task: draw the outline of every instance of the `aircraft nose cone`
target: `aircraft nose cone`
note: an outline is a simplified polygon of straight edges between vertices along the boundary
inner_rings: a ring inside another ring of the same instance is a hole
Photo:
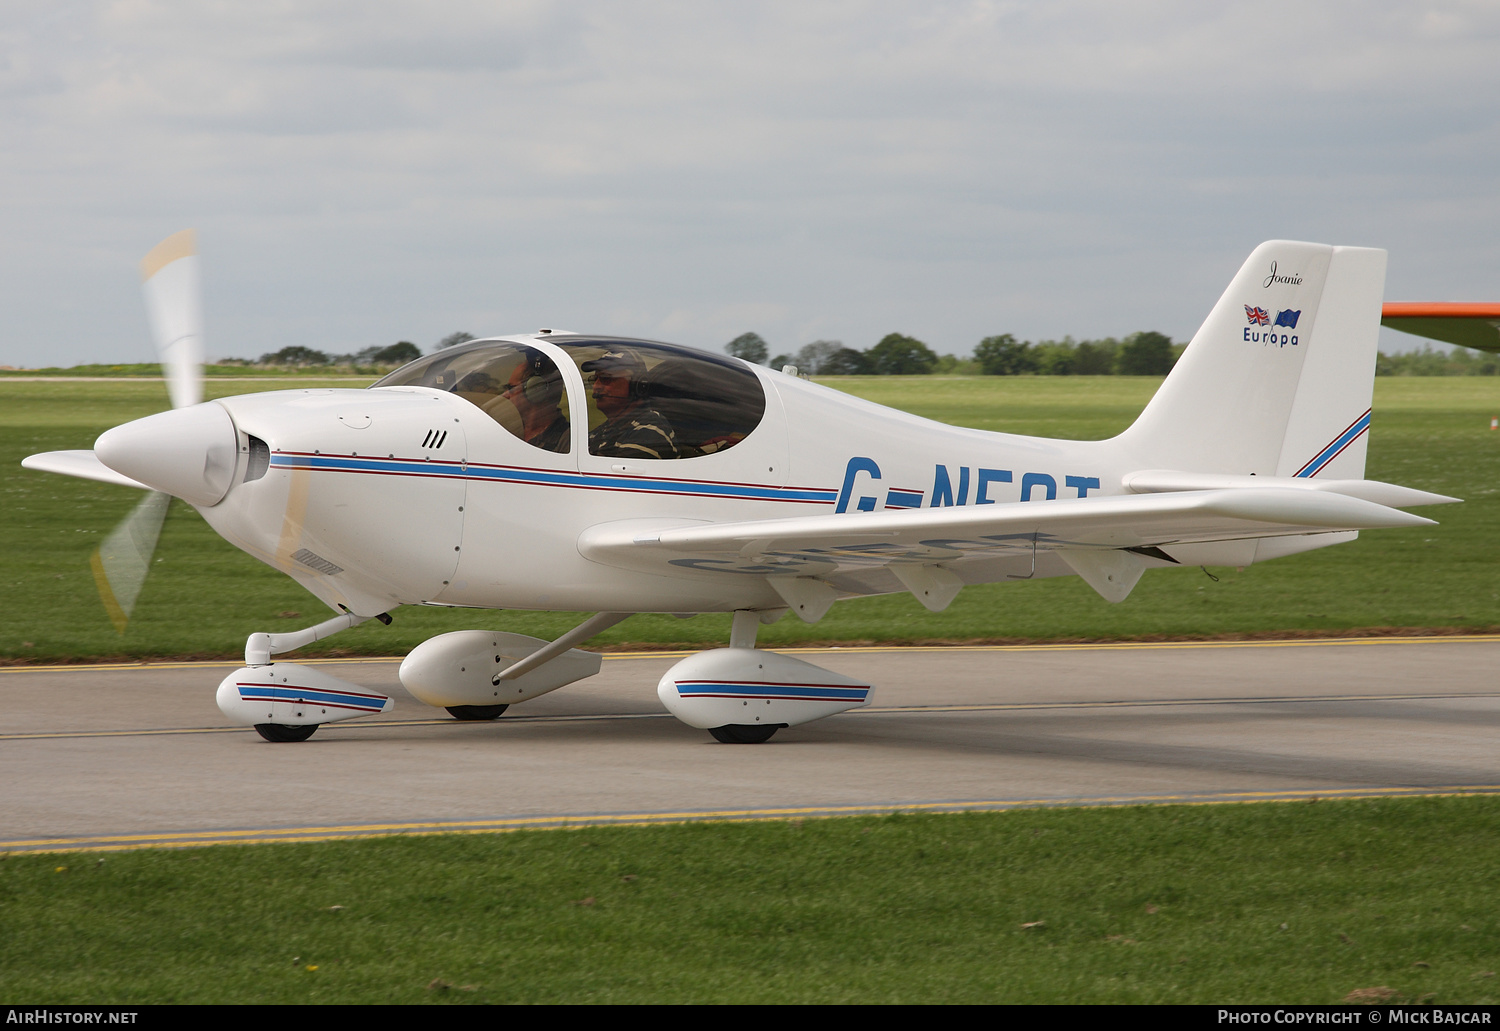
[[[207,402],[142,418],[108,430],[97,439],[94,450],[100,461],[115,471],[161,491],[202,506],[216,505],[229,491],[238,453],[238,437],[227,411],[217,403]]]

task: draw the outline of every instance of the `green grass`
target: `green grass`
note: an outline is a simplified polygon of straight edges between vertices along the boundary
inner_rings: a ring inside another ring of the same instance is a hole
[[[0,998],[38,1003],[809,1002],[1337,1003],[1357,988],[1390,987],[1408,1001],[1500,1003],[1500,923],[1493,902],[1500,871],[1500,798],[1471,797],[994,813],[559,831],[106,854],[14,855],[0,859]]]
[[[1216,568],[1217,582],[1195,568],[1151,571],[1124,604],[1107,605],[1076,577],[968,587],[945,613],[931,615],[906,594],[840,603],[815,626],[789,618],[762,630],[760,641],[769,646],[830,642],[1117,639],[1294,633],[1333,634],[1383,628],[1490,629],[1500,625],[1500,585],[1494,581],[1500,550],[1500,433],[1488,430],[1490,417],[1500,413],[1500,379],[1486,377],[1377,379],[1368,476],[1469,499],[1429,512],[1442,526],[1366,533],[1357,542],[1237,571]],[[326,614],[322,606],[288,579],[225,544],[185,504],[173,503],[154,566],[124,637],[111,628],[94,588],[88,554],[140,497],[135,491],[19,469],[20,458],[37,451],[88,447],[103,428],[167,407],[161,382],[33,382],[0,379],[0,523],[8,547],[0,557],[0,587],[9,601],[0,629],[0,660],[182,655],[233,656],[251,631],[298,628]],[[1122,377],[870,377],[833,380],[839,388],[940,420],[985,428],[1081,439],[1106,438],[1128,425],[1158,386],[1157,379]],[[551,638],[578,621],[573,614],[398,609],[394,626],[365,625],[309,648],[304,654],[402,653],[434,633],[469,627],[495,628]],[[727,640],[728,616],[689,619],[635,616],[594,640],[595,646],[716,644]],[[260,383],[210,380],[209,397],[260,389]],[[343,378],[325,385],[359,384]],[[309,376],[296,385],[320,385]]]

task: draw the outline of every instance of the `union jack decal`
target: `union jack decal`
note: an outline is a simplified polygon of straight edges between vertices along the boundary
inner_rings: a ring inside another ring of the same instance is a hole
[[[1265,326],[1269,325],[1269,313],[1263,308],[1246,305],[1245,311],[1249,325]]]

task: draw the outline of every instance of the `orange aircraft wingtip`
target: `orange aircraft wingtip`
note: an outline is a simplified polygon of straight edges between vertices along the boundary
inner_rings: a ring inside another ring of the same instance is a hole
[[[1382,326],[1440,341],[1488,351],[1500,351],[1500,303],[1442,302],[1386,302],[1382,309]]]

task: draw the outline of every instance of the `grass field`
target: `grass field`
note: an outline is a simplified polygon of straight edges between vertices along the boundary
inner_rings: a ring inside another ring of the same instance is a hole
[[[1500,586],[1494,577],[1500,547],[1492,528],[1500,523],[1500,435],[1487,427],[1500,409],[1500,379],[1485,377],[1379,378],[1367,476],[1467,498],[1466,504],[1433,509],[1441,527],[1366,533],[1358,542],[1237,571],[1216,568],[1217,582],[1195,568],[1151,571],[1124,604],[1108,606],[1076,577],[970,587],[943,614],[930,614],[906,594],[840,603],[816,626],[789,618],[761,631],[761,643],[1107,639],[1296,633],[1333,634],[1390,627],[1488,629],[1500,626]],[[222,542],[187,505],[173,503],[152,571],[125,636],[115,634],[96,595],[88,555],[140,496],[132,490],[21,470],[18,463],[29,452],[88,447],[102,429],[166,407],[165,386],[152,380],[43,382],[0,379],[0,530],[7,545],[0,558],[7,617],[0,624],[0,661],[47,661],[115,656],[236,655],[250,631],[299,628],[327,612],[294,583]],[[839,388],[939,420],[984,428],[1081,439],[1107,438],[1129,424],[1159,384],[1156,379],[1123,377],[853,377],[830,381]],[[400,654],[434,633],[469,627],[498,628],[550,638],[576,623],[576,615],[405,608],[390,628],[371,623],[308,649],[303,654]],[[711,644],[727,640],[728,616],[636,616],[595,639],[594,646]],[[209,397],[277,386],[263,381],[208,380]],[[363,380],[319,381],[299,375],[295,385],[365,385]]]
[[[1361,989],[1388,988],[1399,1002],[1500,1003],[1500,923],[1493,902],[1500,865],[1500,797],[1475,797],[994,813],[581,830],[147,852],[0,857],[0,998],[23,1003],[590,1002],[1336,1003]]]

